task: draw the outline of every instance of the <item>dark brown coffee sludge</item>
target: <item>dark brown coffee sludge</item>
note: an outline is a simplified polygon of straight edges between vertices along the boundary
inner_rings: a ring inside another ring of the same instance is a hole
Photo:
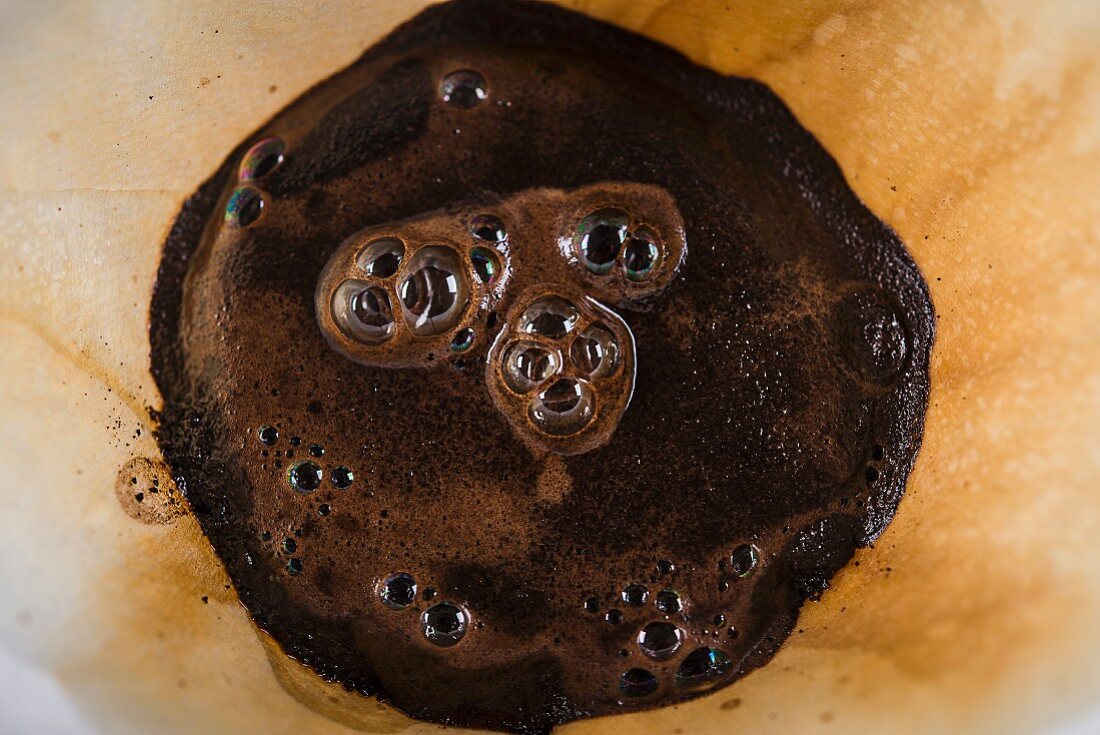
[[[927,396],[932,313],[925,283],[897,237],[858,202],[830,158],[766,88],[695,67],[668,49],[572,13],[539,4],[462,1],[431,8],[284,110],[240,146],[185,205],[168,239],[152,305],[153,367],[165,401],[159,440],[178,484],[259,625],[319,674],[432,721],[534,733],[573,719],[668,704],[718,689],[769,660],[791,628],[803,600],[818,598],[857,547],[873,541],[893,515],[919,445]]]

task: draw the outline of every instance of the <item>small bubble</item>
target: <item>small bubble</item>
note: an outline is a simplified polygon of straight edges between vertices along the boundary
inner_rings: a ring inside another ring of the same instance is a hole
[[[290,484],[298,493],[310,493],[317,489],[320,485],[323,477],[323,473],[320,467],[311,461],[300,461],[293,464],[288,470],[287,477]]]
[[[655,242],[655,237],[647,232],[638,234],[627,241],[623,252],[623,266],[626,277],[632,281],[644,281],[655,271],[661,252]]]
[[[623,618],[622,612],[616,609],[612,609],[607,612],[604,617],[605,621],[610,624],[616,625],[622,622]]]
[[[289,440],[290,444],[294,446],[299,446],[302,441],[300,437],[296,436],[292,436]]]
[[[331,511],[331,507],[327,504],[322,504],[318,506],[318,514],[322,516],[327,516]]]
[[[323,456],[325,452],[324,448],[321,445],[315,444],[310,446],[309,450],[309,454],[313,457],[318,458]]]
[[[759,554],[756,548],[749,544],[744,544],[739,546],[731,553],[730,562],[733,573],[742,578],[748,576],[753,570],[758,562]]]
[[[479,280],[485,284],[490,284],[494,282],[500,270],[499,259],[495,253],[487,248],[476,247],[471,250],[470,257]]]
[[[485,78],[479,72],[472,70],[457,70],[449,73],[442,79],[439,90],[441,98],[445,103],[460,109],[470,109],[484,101],[489,96]]]
[[[406,573],[400,572],[391,575],[379,586],[378,593],[381,600],[387,607],[396,610],[406,609],[415,599],[417,591],[417,585],[413,577]]]
[[[449,330],[458,321],[466,307],[469,297],[469,289],[464,270],[459,264],[457,254],[447,246],[428,246],[420,249],[411,256],[408,274],[400,284],[398,291],[406,319],[414,333],[424,336],[437,334]]]
[[[507,238],[507,233],[504,224],[500,219],[493,215],[487,214],[482,214],[474,217],[470,223],[470,232],[476,238],[487,242],[496,243],[504,242]]]
[[[621,599],[628,605],[635,607],[642,607],[647,601],[649,596],[649,592],[647,588],[640,584],[634,583],[625,587],[621,594]]]
[[[725,625],[726,619],[723,614],[716,614],[713,619],[713,624],[718,627]]]
[[[592,324],[574,339],[569,351],[570,357],[577,368],[590,377],[597,378],[609,375],[614,371],[618,363],[620,347],[612,332],[601,324]]]
[[[467,350],[473,345],[475,334],[473,330],[469,328],[465,328],[458,331],[455,335],[451,343],[450,348],[453,352],[463,352]]]
[[[429,600],[433,599],[436,595],[436,590],[430,587],[425,589],[423,592],[423,597],[425,600]]]
[[[720,679],[732,669],[732,663],[729,657],[719,649],[711,648],[700,648],[693,651],[684,658],[676,672],[675,677],[676,684],[682,688],[694,688],[709,685]]]
[[[396,273],[405,254],[405,247],[403,242],[395,238],[383,238],[372,242],[362,251],[357,260],[360,267],[367,273],[376,278],[383,279],[388,278]]]
[[[596,398],[591,386],[587,381],[570,378],[560,378],[539,392],[531,401],[528,412],[530,419],[544,432],[553,436],[567,436],[580,432],[594,417]]]
[[[253,224],[260,216],[264,207],[264,202],[262,194],[259,190],[251,186],[240,186],[233,191],[227,203],[224,217],[226,224],[232,227],[242,228]]]
[[[467,631],[469,618],[465,610],[449,602],[444,601],[433,606],[424,612],[421,617],[422,632],[429,641],[439,646],[448,647],[455,645],[463,638]]]
[[[354,474],[349,468],[342,466],[338,466],[331,471],[330,481],[332,485],[341,490],[346,489],[351,486],[354,480]]]
[[[238,178],[242,181],[256,180],[265,176],[275,170],[284,160],[286,145],[282,139],[277,137],[270,137],[261,140],[251,147],[242,158],[238,171]]]
[[[682,603],[680,595],[673,590],[665,589],[658,593],[655,599],[655,604],[658,610],[666,614],[674,614],[679,612],[682,608]]]
[[[549,350],[539,343],[520,341],[511,345],[505,353],[503,374],[506,383],[515,393],[524,394],[534,389],[559,371],[560,367],[560,359],[557,352]]]
[[[625,241],[629,216],[623,211],[609,208],[596,211],[582,219],[578,226],[574,240],[580,260],[590,272],[599,275],[606,275],[610,272]]]
[[[268,446],[272,446],[277,442],[279,435],[277,429],[269,425],[263,425],[257,431],[257,436],[261,444]]]
[[[872,483],[876,482],[879,478],[879,472],[876,468],[872,467],[867,467],[865,472],[865,476],[868,482]]]
[[[377,286],[370,286],[357,291],[351,296],[350,311],[362,325],[372,332],[376,332],[380,338],[383,335],[387,336],[392,333],[394,319],[388,293],[383,289]]]
[[[670,658],[679,650],[684,638],[683,632],[676,626],[668,622],[659,621],[647,624],[637,635],[637,643],[645,655],[656,660],[662,660]]]
[[[285,538],[282,544],[283,551],[287,553],[294,553],[297,549],[297,543],[294,539],[290,538]]]
[[[659,574],[670,574],[675,571],[675,566],[673,562],[666,559],[658,560],[656,567]]]
[[[267,531],[265,531],[260,534],[260,536],[263,541],[270,541],[272,537],[271,533]]]
[[[553,339],[561,339],[572,331],[580,317],[580,313],[574,305],[561,297],[553,296],[547,296],[538,299],[526,308],[520,318],[519,331],[529,334],[536,334]]]
[[[583,609],[587,612],[594,613],[598,611],[600,606],[599,600],[595,597],[590,597],[584,601],[583,605]]]
[[[293,558],[288,561],[286,566],[288,574],[295,577],[301,573],[303,566],[301,560],[296,558]]]
[[[619,690],[626,697],[641,697],[653,693],[658,687],[658,681],[655,675],[645,669],[635,668],[622,673],[619,683]]]

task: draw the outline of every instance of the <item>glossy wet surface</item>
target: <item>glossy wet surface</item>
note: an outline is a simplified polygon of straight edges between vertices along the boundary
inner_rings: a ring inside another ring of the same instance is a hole
[[[756,83],[719,77],[639,38],[549,7],[463,3],[433,9],[295,103],[246,141],[186,206],[170,236],[153,305],[154,368],[166,402],[159,439],[181,487],[254,616],[292,654],[328,676],[429,720],[538,732],[559,721],[674,702],[713,689],[766,662],[790,629],[799,607],[890,520],[917,449],[926,401],[932,313],[924,283],[896,237],[857,202],[828,157],[773,96]]]

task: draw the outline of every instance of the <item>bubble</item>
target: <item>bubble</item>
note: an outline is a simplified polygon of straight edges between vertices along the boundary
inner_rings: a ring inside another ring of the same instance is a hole
[[[297,542],[292,538],[287,537],[282,543],[282,548],[285,553],[294,553],[297,549]]]
[[[506,383],[515,393],[524,394],[532,390],[557,373],[560,368],[560,358],[557,352],[550,350],[538,343],[521,341],[513,344],[505,353],[503,374]]]
[[[463,352],[469,349],[473,344],[475,338],[475,334],[473,330],[469,328],[465,328],[457,332],[450,345],[450,349],[455,352]]]
[[[257,431],[257,436],[260,443],[266,446],[272,446],[277,442],[279,435],[277,429],[269,425],[262,425]]]
[[[530,418],[542,431],[553,436],[568,436],[581,431],[592,420],[595,410],[595,396],[591,385],[586,381],[569,378],[559,378],[533,398],[528,411]]]
[[[680,595],[673,590],[665,589],[658,593],[655,599],[655,605],[658,610],[666,614],[674,614],[679,612],[682,608],[682,603]]]
[[[310,446],[308,451],[310,455],[316,458],[322,457],[325,452],[324,448],[321,445],[315,444]]]
[[[635,607],[642,607],[647,601],[649,596],[649,592],[647,588],[641,584],[633,583],[625,587],[621,594],[621,598],[625,604]]]
[[[655,675],[648,671],[640,668],[633,668],[622,674],[619,683],[619,690],[626,697],[641,697],[652,693],[658,688],[658,681]]]
[[[673,562],[666,559],[658,560],[656,567],[659,574],[669,574],[675,571],[675,566]]]
[[[616,625],[622,622],[623,618],[622,612],[616,609],[612,609],[605,614],[604,619],[606,622],[612,625]]]
[[[382,238],[369,244],[360,255],[357,261],[360,267],[371,276],[381,279],[388,278],[396,273],[405,254],[405,247],[403,242],[395,238]]]
[[[755,567],[758,561],[759,553],[755,547],[749,544],[743,544],[734,549],[730,557],[730,563],[732,571],[739,577],[743,578],[749,575]]]
[[[664,660],[672,657],[679,649],[683,642],[684,634],[678,627],[668,622],[659,621],[649,623],[640,630],[637,636],[637,642],[644,655],[657,660]]]
[[[649,233],[640,233],[627,240],[623,253],[623,266],[626,277],[633,281],[645,281],[655,270],[661,253],[655,242],[655,238]]]
[[[303,494],[315,491],[321,484],[323,473],[320,467],[311,461],[302,461],[292,464],[287,473],[288,481],[294,490]]]
[[[368,344],[380,344],[388,340],[393,334],[395,329],[391,303],[388,294],[382,287],[359,280],[349,279],[340,284],[333,296],[333,316],[343,332],[353,339]]]
[[[296,558],[288,560],[286,567],[287,571],[290,576],[296,576],[300,574],[303,568],[301,560]]]
[[[224,217],[226,224],[232,227],[242,228],[253,224],[261,215],[264,205],[262,193],[254,187],[245,185],[235,189],[228,200]]]
[[[261,178],[272,172],[283,162],[286,149],[286,143],[279,137],[268,137],[257,142],[246,152],[241,161],[238,172],[238,178],[242,181],[248,181]]]
[[[625,241],[629,217],[624,211],[608,208],[596,211],[583,218],[579,223],[574,241],[580,260],[590,272],[599,275],[605,275],[610,272]]]
[[[495,252],[487,248],[480,247],[476,247],[471,250],[470,256],[476,275],[481,282],[488,285],[495,281],[499,273],[500,269],[499,258]]]
[[[570,357],[577,368],[590,377],[596,378],[610,375],[618,365],[620,347],[612,332],[601,324],[593,324],[575,338],[570,348]]]
[[[422,631],[427,639],[438,646],[449,647],[458,643],[465,636],[468,626],[468,614],[461,608],[449,602],[444,601],[433,606],[424,612],[421,617]]]
[[[399,294],[406,319],[415,334],[422,335],[434,335],[449,330],[460,318],[468,303],[469,291],[464,270],[460,265],[457,254],[449,248],[441,246],[429,246],[419,250],[410,258],[409,273],[399,286]]]
[[[354,473],[348,468],[344,466],[339,466],[332,470],[330,477],[331,484],[338,489],[347,489],[354,481]]]
[[[688,654],[681,663],[675,674],[675,681],[678,686],[684,688],[694,688],[708,685],[717,681],[730,671],[732,667],[732,663],[729,657],[719,649],[703,647],[695,650]]]
[[[595,597],[590,597],[584,601],[583,608],[586,612],[593,613],[598,612],[600,604],[598,599]]]
[[[507,238],[507,232],[504,224],[497,216],[486,214],[482,214],[473,218],[470,223],[470,231],[473,236],[479,239],[487,242],[498,243],[504,242]]]
[[[459,70],[448,73],[443,79],[440,85],[440,96],[445,103],[460,109],[469,109],[483,102],[489,96],[486,81],[479,72],[472,70]]]
[[[388,576],[378,587],[378,594],[383,604],[392,609],[397,610],[405,609],[414,602],[417,592],[417,584],[412,576],[402,571]]]
[[[580,317],[580,313],[574,305],[561,297],[553,296],[546,296],[535,301],[526,309],[520,318],[520,331],[529,334],[537,334],[552,339],[561,339],[572,331]]]

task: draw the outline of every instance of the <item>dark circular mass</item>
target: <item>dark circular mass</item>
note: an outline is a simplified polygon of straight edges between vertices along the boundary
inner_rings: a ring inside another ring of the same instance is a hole
[[[573,719],[672,704],[719,688],[767,662],[790,631],[804,601],[818,599],[857,548],[876,539],[895,512],[921,441],[934,317],[926,285],[899,238],[860,203],[827,153],[767,88],[751,80],[719,76],[650,41],[544,3],[461,0],[432,7],[284,109],[241,144],[183,207],[166,243],[151,306],[152,369],[165,402],[157,438],[185,497],[255,620],[292,656],[328,678],[428,721],[536,734]]]

